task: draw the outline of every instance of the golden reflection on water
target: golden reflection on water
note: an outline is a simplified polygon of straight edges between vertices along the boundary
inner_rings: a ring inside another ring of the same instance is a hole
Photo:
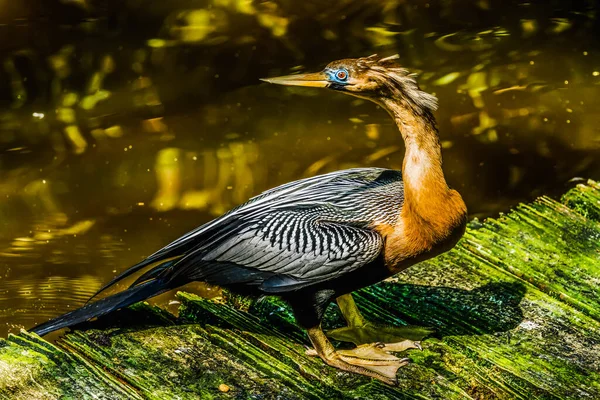
[[[369,102],[325,91],[259,85],[258,78],[320,68],[330,61],[351,56],[400,53],[401,63],[418,73],[422,87],[440,97],[438,116],[445,171],[451,185],[461,191],[473,216],[490,216],[543,193],[559,195],[572,177],[600,178],[600,51],[596,37],[598,30],[597,5],[584,2],[548,12],[546,2],[493,3],[488,1],[463,2],[323,1],[292,2],[231,0],[209,0],[204,3],[139,1],[115,3],[114,8],[101,8],[93,1],[62,2],[50,23],[39,24],[40,12],[26,2],[8,2],[0,18],[0,30],[11,43],[0,40],[0,285],[0,335],[36,324],[84,303],[104,282],[175,238],[269,188],[285,182],[338,169],[365,166],[401,168],[404,147],[390,117]],[[218,296],[218,290],[198,284],[193,288],[207,296]],[[173,308],[172,297],[166,296],[157,301]],[[45,36],[39,43],[28,38]]]

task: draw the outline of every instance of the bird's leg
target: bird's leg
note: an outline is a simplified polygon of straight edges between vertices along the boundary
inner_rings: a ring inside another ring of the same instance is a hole
[[[307,330],[310,339],[314,347],[314,351],[306,352],[310,355],[317,355],[322,358],[324,362],[331,366],[342,370],[375,378],[392,385],[397,384],[396,375],[397,370],[408,363],[408,359],[401,359],[387,352],[384,344],[379,343],[370,345],[363,345],[351,350],[343,350],[337,351],[325,335],[319,325]]]
[[[349,327],[361,327],[365,325],[366,321],[360,312],[351,294],[344,294],[346,295],[339,296],[336,301],[341,311],[343,316],[347,323]]]
[[[393,351],[401,351],[413,348],[421,348],[418,341],[422,339],[434,331],[429,328],[413,326],[398,327],[386,325],[379,325],[365,320],[361,314],[351,294],[346,294],[337,298],[337,303],[348,325],[347,327],[335,329],[327,332],[327,336],[336,340],[347,342],[352,342],[358,346],[370,343],[386,343],[386,350]]]

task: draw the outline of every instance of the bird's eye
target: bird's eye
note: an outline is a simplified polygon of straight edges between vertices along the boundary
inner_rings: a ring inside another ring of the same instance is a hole
[[[337,79],[341,81],[345,81],[348,77],[348,72],[344,70],[338,70],[335,75]]]

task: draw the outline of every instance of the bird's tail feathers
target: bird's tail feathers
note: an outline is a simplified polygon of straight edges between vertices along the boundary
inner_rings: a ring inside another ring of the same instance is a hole
[[[182,257],[165,261],[142,274],[128,289],[94,302],[35,327],[31,331],[43,336],[50,332],[84,322],[165,292],[189,282],[197,280],[221,286],[239,285],[258,286],[273,277],[273,273],[253,268],[245,267],[232,263],[216,261],[207,261],[202,259],[202,252],[188,254]],[[128,270],[115,279],[111,284],[131,274]],[[274,284],[270,291],[276,292]],[[134,269],[139,269],[136,265]]]
[[[53,331],[79,324],[94,318],[102,316],[115,310],[123,308],[142,300],[158,295],[172,289],[173,285],[168,281],[156,279],[141,284],[92,303],[90,303],[78,309],[39,325],[30,330],[30,331],[42,336]]]

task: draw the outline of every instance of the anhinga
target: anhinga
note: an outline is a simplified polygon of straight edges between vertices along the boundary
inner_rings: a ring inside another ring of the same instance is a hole
[[[331,336],[345,338],[360,344],[378,334],[402,339],[402,329],[386,328],[379,329],[362,318],[351,296],[351,292],[387,278],[418,262],[450,249],[463,234],[466,222],[466,207],[459,193],[449,188],[443,175],[441,151],[433,112],[438,105],[435,97],[420,90],[413,76],[396,63],[397,56],[381,58],[374,55],[366,58],[340,60],[330,63],[322,72],[263,79],[274,84],[327,88],[370,100],[387,110],[398,126],[406,147],[402,172],[378,168],[359,168],[340,171],[288,183],[265,192],[218,218],[188,233],[119,275],[100,291],[149,265],[157,264],[142,275],[127,289],[35,327],[32,331],[42,335],[55,330],[77,324],[194,281],[203,281],[246,294],[280,296],[291,305],[298,323],[305,328],[317,354],[331,366],[394,383],[397,369],[408,361],[394,356],[388,352],[420,347],[418,343],[407,340],[391,343],[362,344],[352,350],[336,350],[321,329],[320,322],[327,307],[335,298],[349,326],[333,331]]]

